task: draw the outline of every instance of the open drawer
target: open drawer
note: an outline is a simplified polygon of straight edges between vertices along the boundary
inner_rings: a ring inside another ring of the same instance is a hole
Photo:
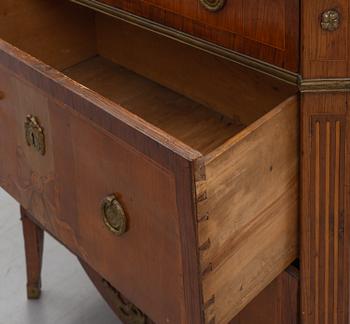
[[[65,1],[17,0],[0,4],[0,92],[0,184],[20,202],[46,230],[56,237],[141,309],[156,323],[226,323],[237,314],[297,257],[298,153],[298,104],[295,87],[226,60]],[[107,210],[108,202],[115,207]]]

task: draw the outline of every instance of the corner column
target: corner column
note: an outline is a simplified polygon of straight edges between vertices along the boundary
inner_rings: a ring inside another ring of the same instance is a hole
[[[348,103],[350,86],[349,59],[350,42],[349,35],[349,0],[328,1],[330,0],[304,0],[302,7],[302,45],[301,118],[301,222],[301,324],[349,324],[349,302],[350,284],[349,279],[350,227],[349,200],[350,176],[350,156],[349,107]]]

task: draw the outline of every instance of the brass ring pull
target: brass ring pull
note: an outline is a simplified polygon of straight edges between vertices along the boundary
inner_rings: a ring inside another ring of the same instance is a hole
[[[214,12],[218,11],[223,8],[226,2],[226,0],[200,0],[200,3],[208,10]]]
[[[26,118],[24,125],[25,127],[25,136],[27,144],[27,145],[32,147],[38,152],[42,155],[45,155],[45,149],[46,151],[44,131],[42,127],[41,127],[37,118],[29,114]]]
[[[127,229],[127,222],[125,213],[123,208],[117,199],[116,195],[110,195],[103,200],[101,205],[102,211],[103,220],[108,229],[115,234],[119,236],[125,233]]]

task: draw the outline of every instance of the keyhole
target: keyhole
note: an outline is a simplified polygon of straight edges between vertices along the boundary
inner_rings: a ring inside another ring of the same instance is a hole
[[[31,133],[32,143],[33,146],[36,147],[35,137],[33,133]]]

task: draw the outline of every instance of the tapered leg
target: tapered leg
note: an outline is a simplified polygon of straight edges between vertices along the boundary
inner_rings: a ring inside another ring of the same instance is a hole
[[[43,252],[44,234],[43,230],[30,220],[28,216],[28,212],[21,206],[21,211],[23,231],[25,247],[26,262],[27,276],[27,295],[28,299],[39,299],[41,294],[41,278],[42,260]]]

